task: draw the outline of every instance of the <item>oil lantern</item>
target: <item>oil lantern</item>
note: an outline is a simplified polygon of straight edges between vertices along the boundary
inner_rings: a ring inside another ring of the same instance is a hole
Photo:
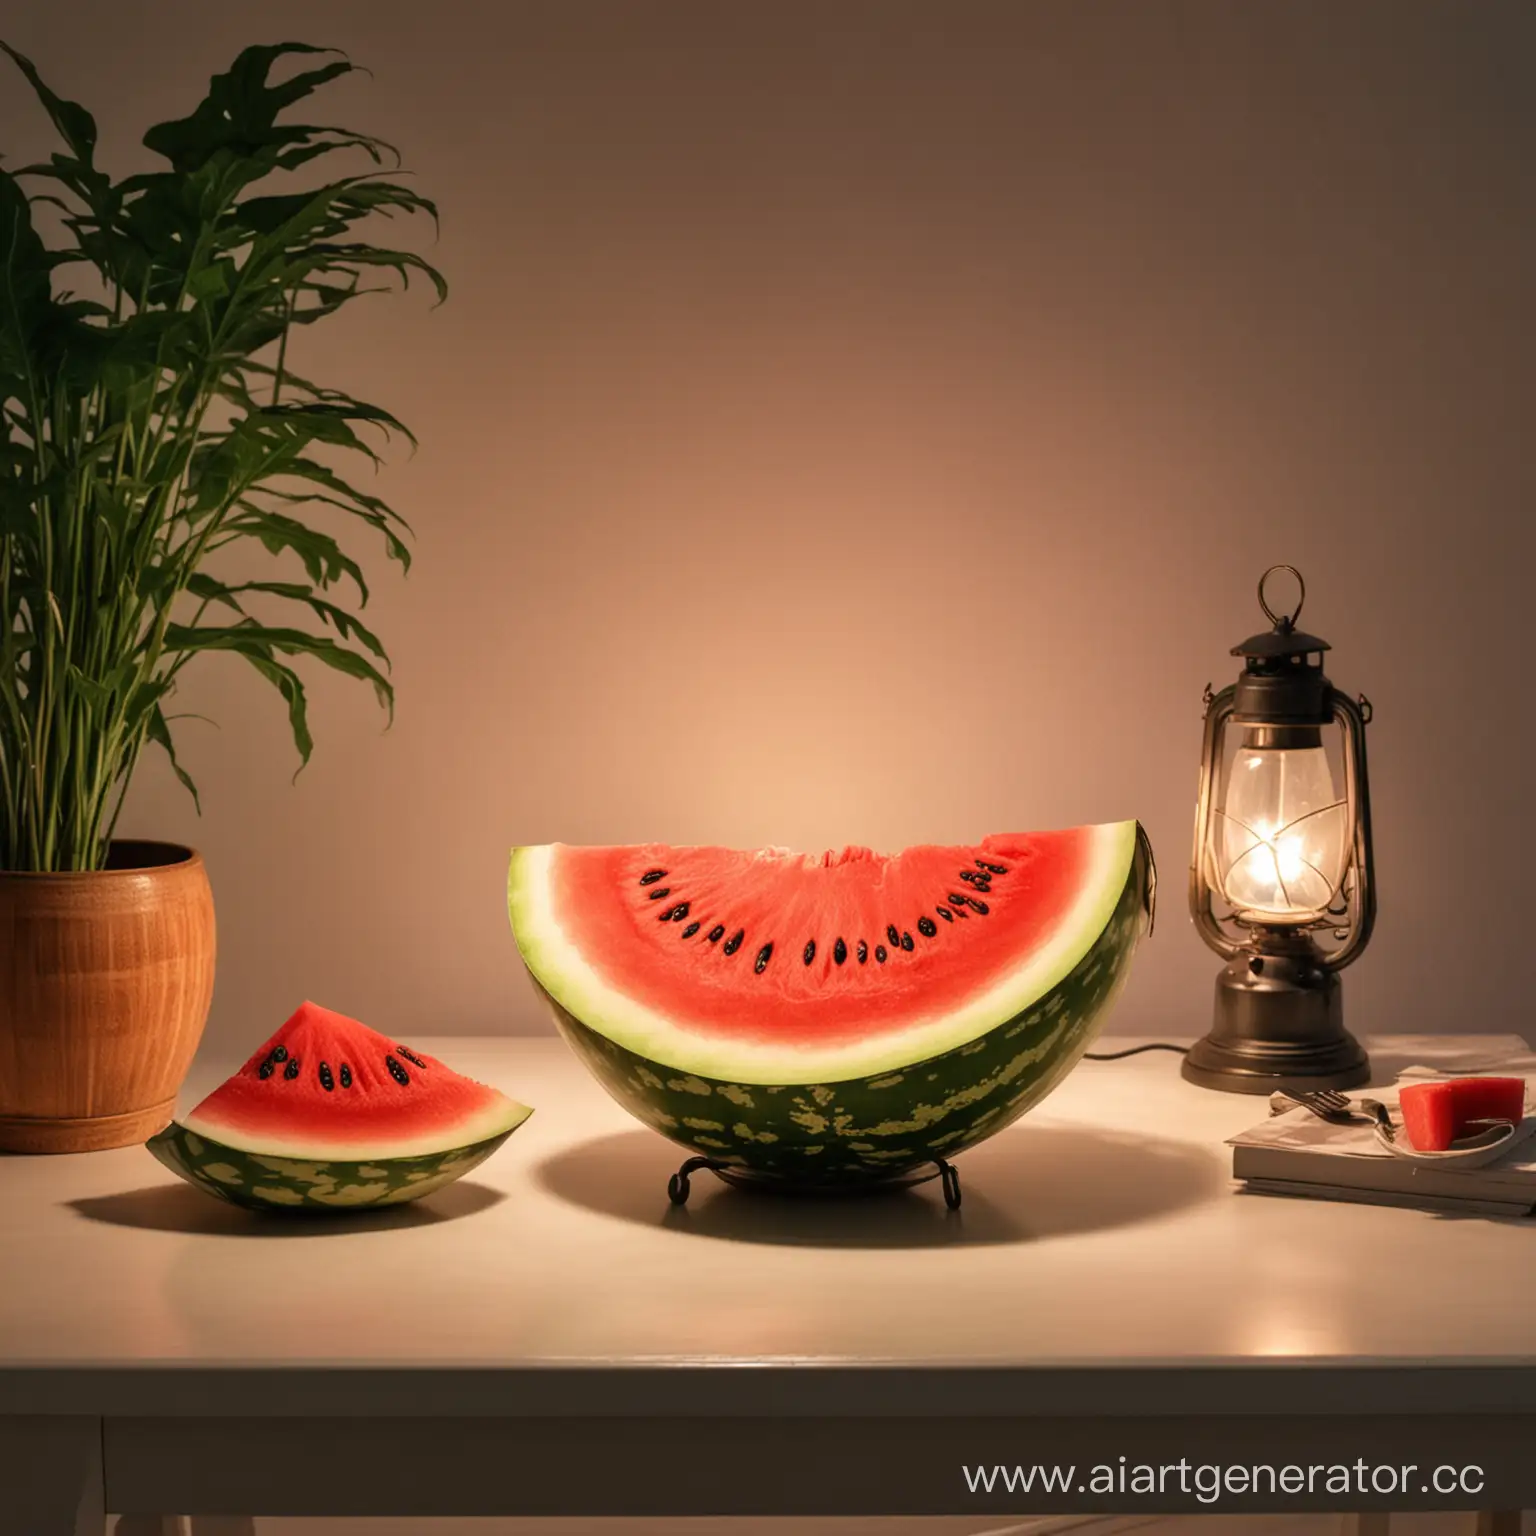
[[[1182,1075],[1201,1086],[1247,1093],[1356,1087],[1370,1077],[1366,1053],[1344,1026],[1338,973],[1364,951],[1374,925],[1375,905],[1365,732],[1372,710],[1364,694],[1352,699],[1329,682],[1321,661],[1329,643],[1296,628],[1306,589],[1296,568],[1282,564],[1268,569],[1258,584],[1259,603],[1273,627],[1232,648],[1244,665],[1236,682],[1215,693],[1206,686],[1203,748],[1190,883],[1191,915],[1204,942],[1228,962],[1217,979],[1214,1026],[1185,1056]],[[1294,576],[1299,593],[1293,610],[1276,612],[1265,590],[1279,572]]]

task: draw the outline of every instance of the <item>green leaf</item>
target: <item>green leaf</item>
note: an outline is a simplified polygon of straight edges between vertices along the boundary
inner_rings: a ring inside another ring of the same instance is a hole
[[[379,638],[351,612],[319,596],[304,584],[267,581],[247,581],[233,588],[231,593],[254,592],[281,597],[305,605],[324,623],[335,629],[343,639],[357,639],[374,656],[389,667],[389,658]]]
[[[160,745],[166,753],[175,776],[192,796],[197,814],[201,814],[200,796],[196,784],[178,760],[168,722],[160,704],[156,702],[152,707],[147,724],[147,738]]]
[[[298,556],[311,580],[324,587],[332,585],[344,576],[351,580],[359,593],[360,601],[367,603],[368,588],[360,565],[343,551],[335,539],[297,520],[242,500],[240,514],[227,520],[223,525],[226,535],[247,536],[257,539],[270,553],[277,554],[290,551]],[[229,541],[227,536],[217,547]]]
[[[264,486],[259,493],[291,505],[312,503],[331,506],[368,524],[381,534],[385,540],[388,557],[400,565],[403,573],[408,573],[412,560],[409,548],[395,531],[395,525],[409,530],[402,517],[390,510],[378,514],[370,508],[314,491],[300,492],[287,492]]]
[[[311,245],[302,260],[289,263],[285,275],[290,279],[300,268],[307,272],[351,271],[371,267],[392,269],[401,280],[402,288],[409,289],[411,272],[422,273],[434,287],[438,305],[447,299],[448,291],[446,279],[438,269],[419,255],[406,251],[350,244],[346,245]],[[383,287],[349,290],[357,295],[386,291]]]
[[[192,273],[185,286],[186,297],[196,305],[225,297],[231,291],[234,281],[235,270],[232,262],[225,260],[218,260]]]
[[[322,488],[363,511],[373,514],[387,524],[408,532],[411,528],[406,519],[376,495],[363,491],[328,465],[303,454],[291,460],[284,472],[286,476]]]
[[[253,580],[228,585],[204,573],[198,573],[188,582],[188,590],[205,603],[217,603],[245,616],[246,612],[238,595],[252,592],[281,598],[305,605],[324,623],[335,629],[343,639],[357,638],[369,652],[389,666],[389,659],[378,637],[353,614],[317,595],[309,585],[295,582]]]
[[[45,85],[31,60],[1,41],[0,49],[12,59],[28,80],[64,140],[78,160],[87,167],[91,164],[97,139],[97,127],[92,115],[77,103],[60,98]]]
[[[394,690],[387,677],[368,659],[328,638],[296,629],[268,626],[249,619],[230,626],[192,626],[176,624],[168,625],[163,642],[167,653],[227,650],[243,654],[254,652],[312,657],[344,675],[370,682],[379,701],[393,719]]]
[[[377,460],[377,455],[350,429],[353,422],[376,426],[386,435],[397,432],[416,447],[415,435],[393,414],[381,407],[345,397],[340,399],[322,399],[263,406],[251,415],[254,424],[275,424],[300,436],[353,449]]]
[[[144,146],[168,160],[177,172],[185,175],[202,169],[219,152],[245,156],[283,138],[272,133],[277,113],[324,83],[355,68],[344,59],[297,76],[290,82],[274,87],[266,83],[272,65],[287,55],[315,55],[337,51],[291,41],[287,43],[246,47],[225,74],[212,76],[205,98],[190,116],[156,125],[143,136]]]
[[[35,372],[34,343],[45,326],[55,319],[50,280],[50,264],[44,244],[32,226],[29,202],[14,177],[0,169],[0,399],[5,391],[4,381],[28,379]]]
[[[382,164],[387,154],[398,162],[398,151],[383,141],[369,135],[337,129],[307,129],[304,134],[314,136],[312,142],[303,143],[292,149],[281,151],[273,156],[273,170],[289,171],[296,169],[314,159],[341,149],[358,148],[366,152],[376,165]]]
[[[205,604],[218,603],[242,615],[246,613],[232,589],[223,582],[205,572],[194,572],[188,579],[186,585],[188,591]]]
[[[369,681],[393,720],[393,690],[387,679],[367,659],[327,638],[295,630],[261,625],[250,619],[229,627],[170,625],[165,636],[166,651],[173,654],[215,650],[229,651],[243,658],[278,689],[288,706],[291,732],[303,769],[313,753],[313,740],[307,724],[307,697],[300,677],[279,655],[313,657],[345,675]]]
[[[74,662],[67,662],[65,674],[71,684],[96,712],[103,712],[110,708],[113,700],[113,692],[108,684],[88,674]]]
[[[307,698],[302,681],[294,670],[278,660],[268,651],[252,648],[239,652],[258,672],[276,687],[288,706],[291,733],[300,758],[300,768],[294,775],[295,779],[310,759],[314,745],[307,718]]]

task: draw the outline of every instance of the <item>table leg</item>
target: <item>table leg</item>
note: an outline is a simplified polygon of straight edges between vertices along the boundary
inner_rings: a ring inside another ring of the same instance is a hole
[[[101,1419],[93,1417],[55,1416],[44,1417],[0,1416],[0,1536],[104,1536],[106,1522],[103,1498]]]

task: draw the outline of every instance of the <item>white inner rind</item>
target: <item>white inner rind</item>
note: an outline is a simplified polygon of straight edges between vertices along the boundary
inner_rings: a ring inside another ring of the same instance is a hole
[[[383,1143],[377,1136],[366,1140],[363,1126],[338,1127],[337,1137],[319,1137],[309,1130],[299,1134],[272,1133],[222,1121],[216,1113],[204,1114],[206,1101],[178,1121],[187,1130],[238,1151],[308,1161],[349,1161],[370,1162],[396,1158],[422,1157],[471,1146],[517,1128],[533,1113],[531,1108],[498,1094],[498,1099],[442,1128]]]
[[[1084,957],[1108,925],[1129,877],[1137,849],[1135,821],[1088,827],[1093,842],[1077,896],[1048,939],[965,1004],[874,1037],[829,1044],[811,1041],[761,1042],[702,1032],[667,1017],[609,984],[562,928],[550,886],[556,847],[549,845],[514,848],[509,869],[508,899],[511,922],[521,954],[534,977],[573,1017],[634,1053],[677,1070],[744,1084],[781,1085],[843,1081],[891,1071],[965,1045],[1028,1008],[1062,981]]]

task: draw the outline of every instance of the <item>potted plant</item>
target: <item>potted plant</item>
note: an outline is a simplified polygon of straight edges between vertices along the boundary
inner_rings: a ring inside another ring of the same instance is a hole
[[[367,243],[356,227],[378,215],[437,213],[428,199],[372,172],[315,176],[336,162],[377,167],[395,152],[368,134],[279,121],[286,109],[355,67],[326,50],[291,43],[246,48],[189,115],[151,128],[142,142],[163,164],[116,181],[96,163],[97,127],[87,110],[52,93],[29,60],[7,47],[63,142],[46,163],[0,173],[0,1150],[75,1151],[139,1142],[165,1125],[205,1024],[212,988],[216,926],[203,862],[190,848],[113,839],[124,792],[147,745],[160,746],[195,801],[197,789],[174,755],[171,702],[183,666],[211,649],[241,656],[281,693],[302,767],[313,748],[297,659],[306,657],[371,684],[385,709],[394,708],[385,649],[332,589],[350,582],[359,609],[369,595],[360,564],[303,515],[308,505],[360,519],[407,568],[404,520],[342,472],[359,455],[378,461],[365,432],[409,434],[389,411],[304,379],[289,366],[289,337],[389,281],[423,274],[443,298],[443,277],[418,254]],[[264,550],[293,566],[247,578],[221,551]],[[296,62],[300,71],[274,80],[274,66]]]

